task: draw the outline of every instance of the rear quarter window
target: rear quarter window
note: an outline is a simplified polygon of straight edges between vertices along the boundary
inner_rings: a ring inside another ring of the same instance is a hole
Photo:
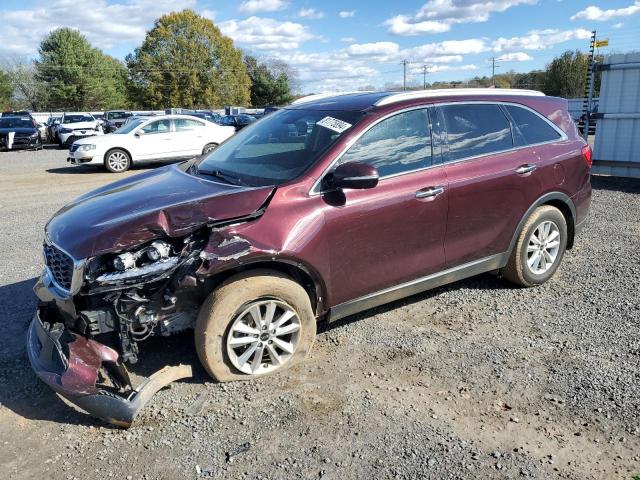
[[[517,146],[521,146],[548,142],[555,141],[561,138],[561,134],[546,121],[537,114],[528,109],[522,107],[511,105],[506,105],[505,108],[511,117],[515,126],[514,139]]]
[[[513,148],[513,142],[510,123],[498,104],[456,104],[454,105],[444,105],[440,107],[444,118],[447,134],[447,139],[449,148],[448,161],[477,156],[503,151]]]

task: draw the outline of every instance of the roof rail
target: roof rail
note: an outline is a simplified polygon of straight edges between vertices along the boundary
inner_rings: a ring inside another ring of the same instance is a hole
[[[348,91],[346,92],[338,92],[326,93],[314,94],[299,98],[292,102],[291,105],[294,105],[323,99],[328,98],[339,96],[355,94],[359,94],[374,93],[371,91]]]
[[[434,98],[448,96],[481,95],[498,95],[544,96],[544,93],[535,90],[515,89],[487,88],[455,88],[453,89],[445,89],[423,90],[398,93],[387,96],[378,100],[374,105],[381,106],[407,100],[423,98]]]

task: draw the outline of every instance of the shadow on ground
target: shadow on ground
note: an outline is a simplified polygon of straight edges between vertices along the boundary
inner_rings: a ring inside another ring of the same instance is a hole
[[[632,178],[625,178],[608,176],[594,175],[591,178],[592,189],[601,190],[617,191],[625,193],[640,193],[640,179]]]

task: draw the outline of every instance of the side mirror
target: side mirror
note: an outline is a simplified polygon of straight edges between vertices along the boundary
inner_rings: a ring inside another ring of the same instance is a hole
[[[356,162],[352,162],[339,165],[336,169],[325,177],[325,181],[328,187],[339,189],[368,189],[376,187],[380,178],[376,168],[368,164]]]
[[[139,130],[135,132],[134,136],[138,138],[140,138],[143,134],[144,136],[144,132],[143,130]]]

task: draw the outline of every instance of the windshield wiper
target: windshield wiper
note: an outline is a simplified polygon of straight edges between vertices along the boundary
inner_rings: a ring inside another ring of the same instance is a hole
[[[238,186],[239,185],[244,186],[248,185],[238,178],[230,175],[220,170],[205,170],[199,169],[194,163],[195,171],[198,174],[210,176],[221,179],[222,180],[229,184]]]

